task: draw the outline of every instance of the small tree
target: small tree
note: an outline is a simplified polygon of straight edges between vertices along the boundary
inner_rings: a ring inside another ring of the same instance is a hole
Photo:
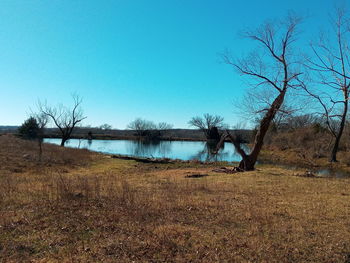
[[[39,126],[37,121],[36,118],[35,118],[31,116],[19,127],[18,131],[19,133],[23,138],[33,140],[38,138],[39,132]]]
[[[188,123],[190,126],[199,128],[204,134],[207,139],[216,139],[218,133],[218,129],[220,129],[224,127],[225,126],[223,117],[216,115],[212,115],[208,113],[205,113],[203,117],[197,116],[192,118]]]
[[[42,144],[44,137],[44,130],[49,121],[49,117],[46,115],[42,113],[36,113],[38,114],[34,114],[34,118],[35,118],[38,124],[38,136],[39,152],[39,159],[41,162],[42,152]]]
[[[76,126],[82,121],[87,118],[83,114],[81,107],[82,99],[77,95],[73,95],[74,104],[72,109],[65,107],[61,105],[57,107],[53,107],[49,106],[45,103],[44,105],[39,102],[39,108],[41,113],[49,117],[53,121],[55,125],[59,130],[61,134],[61,146],[63,147],[66,141],[70,138],[73,131]]]

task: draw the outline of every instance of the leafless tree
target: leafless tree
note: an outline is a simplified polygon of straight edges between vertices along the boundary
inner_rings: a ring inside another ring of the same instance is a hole
[[[212,115],[208,113],[207,113],[202,116],[204,117],[197,116],[192,118],[188,123],[189,125],[193,127],[197,127],[199,129],[203,132],[207,139],[211,139],[211,132],[213,128],[221,129],[221,128],[225,127],[224,120],[224,118],[218,115]]]
[[[161,131],[169,130],[173,128],[173,125],[165,122],[160,122],[159,124],[158,122],[157,129]]]
[[[161,122],[157,124],[151,121],[145,120],[140,118],[136,118],[135,120],[128,124],[127,128],[135,131],[138,137],[146,137],[149,139],[159,139],[159,137],[161,137],[163,132],[172,128],[173,127],[172,125],[165,122]]]
[[[112,126],[108,124],[102,124],[104,125],[100,125],[99,128],[103,130],[111,130],[112,128]]]
[[[330,162],[336,162],[339,145],[345,126],[348,112],[348,108],[350,87],[350,50],[349,46],[350,42],[350,18],[347,14],[345,8],[336,8],[336,16],[333,20],[333,37],[330,38],[324,34],[321,35],[318,44],[311,43],[311,47],[314,57],[307,59],[306,66],[309,69],[313,79],[318,79],[316,84],[320,84],[324,87],[318,91],[313,90],[302,81],[301,86],[306,92],[310,96],[318,102],[321,108],[321,114],[324,118],[327,126],[334,139],[330,157]]]
[[[267,89],[264,87],[260,88],[253,85],[254,86],[247,90],[242,99],[236,101],[234,105],[236,109],[235,112],[239,115],[248,120],[253,121],[258,120],[258,124],[260,121],[264,116],[267,108],[271,106],[273,102],[276,95],[276,91],[272,89]],[[279,122],[295,114],[304,110],[304,105],[300,102],[300,98],[296,99],[298,95],[297,91],[293,92],[289,91],[289,95],[284,101],[280,108],[277,112],[274,121]]]
[[[262,148],[265,136],[271,123],[282,106],[288,91],[297,85],[296,79],[301,73],[297,70],[295,65],[296,61],[292,48],[293,44],[296,40],[296,29],[301,20],[300,18],[290,13],[285,20],[278,22],[274,21],[270,22],[266,22],[257,30],[245,32],[245,36],[258,44],[261,50],[252,53],[244,59],[233,59],[227,51],[223,56],[224,62],[231,66],[239,72],[239,74],[247,77],[251,80],[256,92],[260,92],[263,90],[272,90],[271,101],[264,104],[260,111],[265,113],[259,124],[251,151],[248,153],[242,148],[237,138],[228,131],[222,138],[219,144],[219,147],[227,137],[231,140],[237,152],[241,155],[242,159],[239,165],[239,169],[245,171],[254,169],[259,154]]]
[[[63,147],[66,141],[70,138],[73,131],[76,126],[86,118],[83,113],[81,106],[82,100],[78,95],[72,95],[74,103],[72,108],[69,108],[62,105],[55,107],[48,106],[46,102],[43,104],[39,102],[39,107],[41,114],[48,116],[59,130],[61,134],[61,146]]]
[[[41,112],[37,113],[34,113],[33,116],[35,118],[38,125],[38,132],[37,136],[39,148],[39,161],[41,161],[42,157],[42,145],[44,137],[44,130],[46,127],[49,121],[49,117],[45,114]]]
[[[140,118],[136,118],[136,119],[127,125],[127,129],[134,130],[139,137],[141,137],[145,135],[148,131],[156,129],[156,125],[154,122],[146,120]]]
[[[298,129],[310,127],[313,125],[317,124],[319,122],[319,118],[317,118],[317,115],[313,114],[303,114],[301,115],[297,115],[288,117],[285,121],[285,128],[289,130],[293,130]]]

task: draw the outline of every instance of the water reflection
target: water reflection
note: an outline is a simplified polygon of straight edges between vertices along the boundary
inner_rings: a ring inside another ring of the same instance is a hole
[[[171,142],[167,141],[155,141],[153,140],[149,141],[141,140],[137,140],[135,141],[129,141],[131,142],[127,144],[127,150],[131,155],[135,156],[150,157],[154,158],[155,157],[160,157],[164,158],[170,154],[171,150]]]
[[[216,142],[205,142],[203,149],[199,151],[194,155],[193,155],[192,159],[196,160],[200,160],[208,162],[215,162],[223,160],[228,160],[230,155],[230,151],[225,151],[225,144],[223,144],[218,153],[216,152],[217,144]]]
[[[223,161],[236,162],[241,160],[240,156],[235,151],[233,145],[229,143],[225,143],[218,154],[213,154],[217,143],[210,143],[199,141],[146,141],[124,140],[84,140],[72,139],[67,142],[66,146],[76,148],[85,148],[94,151],[112,154],[116,154],[140,157],[165,158],[187,160],[214,161]],[[44,139],[44,142],[48,143],[59,144],[61,139],[53,139]]]

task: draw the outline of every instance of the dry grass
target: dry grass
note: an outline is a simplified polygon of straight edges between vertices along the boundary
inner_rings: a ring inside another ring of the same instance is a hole
[[[58,147],[54,145],[47,144],[43,144],[43,153],[41,161],[39,157],[39,147],[37,142],[24,140],[18,138],[10,135],[0,135],[0,172],[5,173],[11,172],[12,173],[20,173],[38,171],[49,168],[61,169],[64,171],[73,167],[82,166],[90,164],[93,159],[97,156],[86,150],[82,150]]]
[[[2,166],[0,178],[0,262],[280,262],[345,262],[350,254],[350,179],[305,178],[293,176],[292,172],[272,167],[260,167],[257,171],[233,175],[215,174],[209,166],[169,165],[142,164],[134,162],[98,156],[87,166],[77,159],[70,162],[71,167],[64,172],[54,167],[62,165],[60,161],[44,170],[33,169],[20,172],[13,172]],[[192,174],[209,175],[198,179],[185,177]]]
[[[348,128],[345,130],[341,141],[337,158],[339,162],[335,164],[330,164],[329,159],[334,139],[326,130],[312,126],[297,129],[275,132],[269,132],[265,141],[266,143],[265,147],[260,159],[263,161],[272,161],[272,163],[279,163],[309,166],[329,167],[332,168],[345,170],[350,172],[350,129]]]

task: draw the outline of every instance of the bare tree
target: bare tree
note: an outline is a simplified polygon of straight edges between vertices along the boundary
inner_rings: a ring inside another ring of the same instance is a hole
[[[159,124],[158,122],[157,129],[161,131],[168,130],[172,129],[173,127],[173,125],[165,122],[160,122]]]
[[[135,119],[135,120],[128,124],[127,128],[136,132],[137,136],[142,137],[146,137],[149,139],[159,139],[164,131],[170,129],[174,126],[165,122],[161,122],[157,124],[151,121],[146,120],[139,118]]]
[[[99,126],[100,129],[105,130],[111,130],[112,128],[112,126],[108,124],[103,124]]]
[[[207,113],[202,116],[204,117],[197,116],[192,118],[188,123],[191,126],[199,128],[204,134],[207,139],[212,139],[212,134],[213,129],[220,129],[224,127],[225,127],[224,120],[224,118],[218,115],[212,115],[208,113]]]
[[[245,151],[235,136],[226,131],[226,135],[222,137],[219,147],[227,137],[231,140],[237,152],[241,155],[242,159],[239,165],[239,169],[245,171],[254,169],[259,154],[262,148],[265,136],[271,123],[282,106],[288,90],[297,86],[296,79],[301,73],[295,70],[294,65],[296,61],[293,55],[292,46],[295,41],[296,29],[302,19],[290,14],[285,20],[278,23],[276,21],[264,23],[261,27],[256,30],[244,33],[246,37],[259,44],[261,53],[255,52],[243,59],[234,60],[227,52],[223,56],[224,62],[230,65],[242,75],[250,78],[253,82],[255,91],[271,89],[273,92],[271,103],[267,103],[260,111],[265,113],[259,124],[250,153]]]
[[[327,126],[334,139],[330,157],[330,162],[336,162],[340,141],[344,131],[348,112],[348,108],[350,87],[350,50],[349,46],[350,40],[350,23],[345,8],[336,8],[336,16],[333,21],[334,25],[334,37],[331,39],[322,34],[318,43],[316,44],[311,43],[314,59],[307,58],[306,66],[318,81],[316,81],[324,87],[321,91],[314,91],[303,82],[301,82],[301,86],[306,92],[310,96],[318,102],[321,108],[321,114],[324,118]]]
[[[145,120],[140,118],[136,118],[136,119],[127,125],[127,129],[134,130],[139,137],[145,136],[150,130],[152,130],[156,129],[156,124],[151,121]]]
[[[77,95],[72,95],[74,103],[73,108],[69,108],[62,105],[56,107],[52,107],[46,104],[48,103],[43,104],[39,102],[39,107],[41,114],[48,116],[59,130],[61,134],[61,146],[63,147],[66,141],[70,138],[73,131],[76,126],[82,121],[87,118],[83,114],[81,107],[82,99]]]
[[[240,103],[236,103],[235,105],[238,109],[237,113],[244,118],[253,122],[254,126],[258,127],[261,121],[264,117],[266,113],[266,109],[272,105],[275,95],[274,90],[270,89],[261,90],[253,89],[247,92]],[[289,100],[285,99],[283,103],[276,113],[274,118],[271,123],[270,131],[278,131],[282,128],[289,118],[293,117],[297,112],[301,112],[303,109],[303,105],[308,105],[300,103],[300,98],[296,99],[296,94],[289,93]]]
[[[40,112],[38,113],[33,114],[33,116],[36,120],[38,125],[38,132],[37,136],[39,148],[39,161],[41,161],[42,155],[42,145],[44,137],[44,130],[46,127],[49,121],[49,116],[41,112]]]

